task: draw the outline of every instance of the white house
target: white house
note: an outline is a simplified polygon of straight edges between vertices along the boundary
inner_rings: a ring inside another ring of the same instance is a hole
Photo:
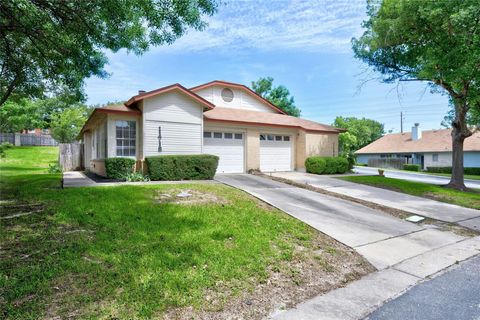
[[[338,134],[344,130],[315,122],[290,116],[260,96],[244,85],[220,81],[214,81],[188,89],[178,83],[148,92],[141,91],[124,104],[95,109],[81,130],[80,136],[84,143],[84,162],[86,169],[105,176],[104,159],[110,157],[131,157],[137,159],[137,168],[143,168],[145,157],[160,155],[193,154],[211,154],[219,156],[218,173],[241,173],[251,169],[259,169],[263,171],[287,171],[304,168],[304,160],[311,155],[334,156],[338,155]]]
[[[403,133],[388,134],[355,152],[357,156],[357,163],[364,164],[368,164],[368,159],[381,158],[402,158],[407,163],[419,164],[423,170],[429,167],[446,167],[452,165],[452,144],[451,129],[433,130],[421,131],[419,125],[416,123],[411,132]],[[464,167],[480,167],[480,132],[476,132],[464,141]]]

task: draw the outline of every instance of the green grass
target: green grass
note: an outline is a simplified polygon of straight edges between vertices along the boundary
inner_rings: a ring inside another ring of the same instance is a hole
[[[436,173],[422,172],[420,173],[434,176],[440,176],[451,177],[451,174],[447,173]],[[471,175],[465,174],[464,177],[466,179],[476,180],[480,180],[480,175]]]
[[[449,189],[440,186],[417,182],[408,181],[399,179],[389,178],[377,176],[351,176],[338,178],[357,183],[364,184],[396,191],[417,196],[433,199],[440,201],[454,204],[470,208],[480,209],[480,191],[476,190],[465,192]]]
[[[298,245],[309,247],[316,233],[306,225],[276,210],[267,208],[246,194],[225,186],[210,184],[105,187],[60,189],[61,174],[47,174],[48,165],[57,159],[57,148],[43,147],[20,147],[7,150],[7,157],[0,162],[0,191],[3,206],[8,199],[17,203],[43,204],[43,212],[13,219],[0,220],[0,318],[15,319],[33,319],[59,315],[63,318],[69,316],[85,318],[146,318],[157,317],[170,308],[189,306],[197,307],[205,306],[205,292],[222,286],[225,300],[243,290],[251,290],[260,282],[266,281],[268,267],[292,258],[293,248]],[[161,204],[154,202],[155,196],[173,188],[187,188],[215,194],[227,202],[197,205]],[[1,216],[8,215],[6,207],[2,207]]]

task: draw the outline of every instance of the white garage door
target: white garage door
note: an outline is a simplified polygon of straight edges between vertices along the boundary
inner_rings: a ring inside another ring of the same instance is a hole
[[[166,122],[161,121],[147,120],[145,123],[145,135],[144,140],[145,156],[160,155],[191,154],[201,154],[201,124]]]
[[[203,153],[215,155],[219,157],[219,162],[217,170],[217,173],[244,173],[244,133],[213,131],[204,131],[204,144]]]
[[[292,148],[291,137],[287,135],[264,134],[260,134],[260,169],[262,172],[285,171],[291,171],[292,153]]]

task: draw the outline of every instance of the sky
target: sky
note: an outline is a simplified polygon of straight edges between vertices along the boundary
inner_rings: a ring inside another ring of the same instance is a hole
[[[91,78],[86,81],[87,104],[101,104],[111,101],[127,100],[141,90],[151,90],[177,82],[188,88],[213,80],[223,80],[247,85],[261,77],[272,76],[276,85],[285,85],[294,97],[296,104],[302,111],[301,117],[327,124],[332,124],[336,116],[350,116],[374,119],[384,124],[386,132],[400,132],[400,111],[404,116],[404,131],[409,131],[417,121],[423,130],[441,128],[440,124],[448,109],[448,98],[438,93],[432,94],[426,83],[414,82],[399,85],[381,83],[378,75],[369,70],[365,64],[354,58],[351,46],[351,38],[362,36],[361,22],[366,19],[365,0],[253,1],[228,0],[221,3],[215,16],[205,18],[209,25],[202,31],[191,30],[172,45],[151,48],[148,53],[138,56],[122,51],[115,53],[107,52],[109,63],[105,69],[111,74],[107,79]]]

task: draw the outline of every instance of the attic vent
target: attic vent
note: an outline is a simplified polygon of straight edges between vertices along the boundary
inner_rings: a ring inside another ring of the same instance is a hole
[[[233,100],[234,96],[234,94],[232,90],[228,88],[224,88],[223,90],[222,88],[221,95],[222,99],[226,102],[231,102]]]

